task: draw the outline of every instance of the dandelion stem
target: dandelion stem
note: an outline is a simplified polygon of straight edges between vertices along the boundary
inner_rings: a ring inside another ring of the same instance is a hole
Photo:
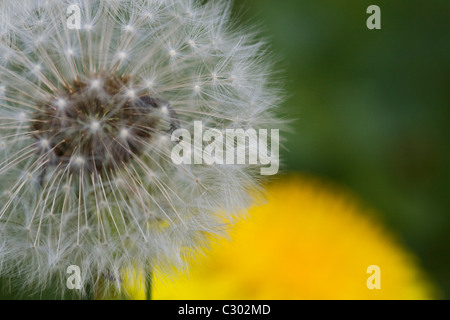
[[[152,300],[152,296],[151,292],[152,286],[152,274],[150,270],[145,277],[145,290],[146,300]]]

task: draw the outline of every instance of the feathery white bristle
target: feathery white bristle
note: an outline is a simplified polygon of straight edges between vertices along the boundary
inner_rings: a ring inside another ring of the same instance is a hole
[[[53,281],[58,283],[63,292],[66,288],[66,270],[69,265],[79,265],[84,283],[93,282],[107,272],[116,273],[131,265],[146,270],[151,266],[159,266],[160,270],[184,269],[189,256],[207,244],[211,235],[223,233],[223,214],[231,219],[251,203],[250,191],[260,185],[254,165],[175,165],[170,158],[170,151],[174,144],[168,135],[171,118],[176,113],[180,127],[193,133],[194,121],[202,121],[205,127],[221,130],[238,127],[273,128],[279,125],[272,113],[280,101],[279,85],[272,81],[271,65],[263,43],[256,38],[253,31],[233,26],[228,1],[150,0],[25,0],[0,2],[0,275],[6,277],[21,276],[23,287],[43,288]],[[81,12],[80,29],[68,29],[66,9],[71,5],[77,5]]]

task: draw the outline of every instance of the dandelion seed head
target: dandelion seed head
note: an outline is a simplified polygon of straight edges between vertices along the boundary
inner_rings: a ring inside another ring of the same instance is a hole
[[[37,65],[34,65],[32,69],[33,73],[37,73],[41,72],[42,68],[40,64],[35,64]]]
[[[91,130],[94,132],[98,130],[99,130],[100,126],[100,124],[97,120],[93,120],[90,125]]]
[[[65,50],[66,55],[71,56],[75,55],[74,54],[74,53],[73,49],[69,48],[70,49]]]
[[[67,101],[66,100],[62,98],[58,98],[57,102],[56,103],[57,107],[61,109],[65,108],[67,104]]]
[[[126,25],[124,28],[125,31],[131,33],[132,31],[133,33],[135,29],[134,28],[132,25]]]
[[[169,111],[168,107],[169,106],[165,105],[161,107],[161,113],[165,115],[167,115]]]
[[[21,122],[23,122],[27,120],[27,116],[25,112],[20,112],[17,117],[17,119]]]
[[[99,89],[101,85],[101,81],[97,79],[95,79],[91,81],[90,86],[93,89]]]
[[[131,99],[132,99],[136,98],[136,94],[135,90],[131,89],[128,89],[126,92],[126,96]]]
[[[42,35],[41,35],[37,37],[35,41],[37,45],[39,45],[43,43],[45,39],[46,38]]]
[[[123,52],[119,52],[118,55],[119,59],[122,60],[126,59],[127,57],[127,53],[122,51]]]
[[[76,156],[75,158],[74,156],[73,163],[79,166],[83,165],[85,163],[85,159],[84,158],[80,156]]]
[[[128,138],[129,134],[130,134],[128,129],[123,128],[123,129],[120,130],[120,137],[125,140],[126,139]]]
[[[84,281],[94,283],[108,273],[116,274],[130,266],[146,269],[156,267],[161,270],[186,269],[186,262],[208,244],[209,238],[223,234],[223,218],[231,221],[253,202],[250,190],[258,189],[260,177],[256,177],[256,165],[175,165],[170,158],[171,148],[177,144],[168,134],[180,127],[194,133],[194,121],[200,121],[212,128],[235,128],[243,123],[241,119],[250,119],[255,129],[280,126],[272,111],[282,101],[277,81],[272,81],[271,64],[262,41],[233,24],[229,2],[182,0],[137,1],[127,0],[25,0],[0,2],[0,193],[0,276],[15,278],[20,269],[22,287],[42,289],[55,281],[63,292],[66,288],[68,265],[79,265]],[[75,3],[81,10],[81,30],[67,29],[66,8]],[[199,151],[185,150],[189,158]]]
[[[48,140],[46,139],[42,139],[40,142],[41,147],[45,149],[49,147],[50,144]]]

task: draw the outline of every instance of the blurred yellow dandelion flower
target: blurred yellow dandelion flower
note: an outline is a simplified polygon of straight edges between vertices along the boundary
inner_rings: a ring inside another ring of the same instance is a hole
[[[188,276],[184,276],[174,281],[156,279],[152,294],[154,299],[429,299],[434,297],[434,291],[417,264],[414,257],[378,222],[374,213],[364,208],[350,195],[313,178],[291,177],[269,185],[267,189],[268,200],[265,205],[252,207],[248,218],[238,223],[231,233],[232,241],[224,241],[215,244],[210,252],[202,259],[193,264]],[[373,264],[380,268],[379,289],[369,289],[367,268]]]
[[[146,300],[147,296],[146,294],[145,277],[144,273],[140,269],[126,268],[122,273],[122,286],[124,293],[125,297],[131,297],[135,300]]]

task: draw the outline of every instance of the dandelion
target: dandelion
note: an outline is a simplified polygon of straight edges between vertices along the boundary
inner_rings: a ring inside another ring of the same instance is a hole
[[[375,213],[359,204],[355,197],[340,189],[316,178],[301,176],[291,176],[267,185],[267,204],[253,207],[249,212],[250,218],[237,222],[231,233],[232,241],[223,240],[215,244],[208,254],[194,262],[188,274],[174,281],[155,277],[153,299],[244,299],[266,300],[271,299],[433,299],[440,293],[416,261],[416,257],[403,246],[381,223]],[[369,289],[367,283],[370,276],[366,269],[373,264],[380,267],[380,289]],[[129,293],[135,298],[140,298],[138,282],[129,281]]]
[[[192,131],[194,120],[201,121],[205,127],[223,131],[227,128],[269,128],[277,125],[272,109],[280,103],[280,96],[267,55],[265,44],[256,38],[253,30],[233,27],[228,1],[212,1],[205,4],[189,0],[111,0],[107,1],[83,0],[23,0],[0,3],[0,276],[20,280],[20,285],[40,290],[55,283],[63,292],[66,288],[66,270],[69,265],[79,265],[83,284],[97,285],[107,283],[120,290],[123,270],[136,267],[148,277],[155,266],[163,270],[187,268],[187,262],[214,236],[222,234],[225,229],[221,212],[226,212],[229,218],[235,217],[252,202],[249,190],[258,189],[258,165],[176,165],[171,161],[170,152],[176,141],[171,141],[170,134],[179,127]],[[67,28],[67,7],[76,5],[80,10],[80,29]]]

